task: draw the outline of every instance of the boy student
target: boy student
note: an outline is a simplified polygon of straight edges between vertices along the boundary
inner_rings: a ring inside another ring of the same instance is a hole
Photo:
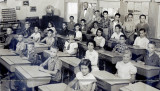
[[[87,34],[88,32],[88,26],[86,24],[86,20],[85,19],[81,19],[81,29],[83,33]]]
[[[63,22],[62,24],[62,28],[59,32],[59,34],[66,36],[68,36],[69,30],[68,31],[68,26],[66,22]]]
[[[151,40],[148,44],[148,46],[146,54],[142,55],[138,58],[137,59],[136,58],[137,62],[147,65],[151,66],[155,66],[160,67],[160,60],[159,56],[155,53],[156,47],[156,43],[152,41]]]
[[[82,34],[80,26],[80,24],[78,23],[74,25],[75,29],[75,33],[76,33],[75,39],[76,39],[80,41],[82,40]]]
[[[14,50],[16,46],[16,42],[17,42],[14,37],[14,34],[11,33],[13,33],[12,28],[7,28],[7,35],[5,43],[2,43],[3,46],[4,44],[4,49],[13,49]]]
[[[128,50],[128,46],[125,44],[126,40],[126,37],[123,35],[120,36],[119,44],[118,44],[114,47],[112,51],[118,53],[122,54],[126,51],[124,50]]]
[[[146,23],[146,15],[143,14],[139,16],[140,21],[141,22],[136,25],[136,32],[138,37],[140,34],[140,29],[142,28],[146,29],[145,30],[148,38],[149,37],[151,36],[150,32],[151,33],[148,23]]]
[[[75,23],[74,20],[74,16],[70,16],[70,18],[69,16],[70,22],[67,23],[68,27],[69,30],[73,30],[74,28]]]
[[[100,23],[101,19],[100,11],[98,10],[97,9],[94,13],[92,21],[95,22],[93,21],[98,21],[96,22]]]
[[[40,42],[40,40],[41,36],[39,32],[39,29],[36,25],[34,28],[34,33],[29,37],[34,39],[32,40],[35,42]]]
[[[34,43],[32,42],[27,44],[27,49],[25,53],[24,51],[24,57],[25,55],[28,59],[28,61],[30,61],[32,65],[40,65],[41,61],[39,55],[36,53],[35,52],[34,48],[35,49],[34,47]]]
[[[65,42],[65,43],[64,47],[65,45],[64,52],[65,52],[69,54],[73,55],[77,53],[78,45],[76,41],[74,40],[75,36],[75,32],[71,31],[69,33],[69,40]]]
[[[103,30],[105,38],[106,39],[108,40],[111,35],[112,34],[108,32],[112,32],[110,30],[111,22],[108,16],[108,11],[103,11],[103,17],[100,22],[100,27],[104,29]],[[110,35],[109,36],[109,34],[110,34]]]
[[[133,20],[133,14],[131,13],[128,14],[128,19],[123,25],[123,30],[124,34],[127,38],[127,44],[128,44],[132,45],[134,41],[135,25],[135,24]]]
[[[118,13],[116,13],[115,16],[115,18],[112,22],[112,26],[113,30],[112,30],[111,34],[115,32],[115,27],[118,23],[121,27],[122,26],[122,22],[121,24],[120,19],[121,15]]]
[[[135,79],[135,74],[137,73],[137,69],[131,62],[131,58],[132,52],[131,54],[130,50],[125,50],[123,57],[123,60],[119,62],[117,62],[116,67],[117,71],[116,76],[117,76],[123,79],[130,79],[130,80],[132,83]]]
[[[121,32],[121,28],[122,29],[120,24],[117,24],[115,27],[115,32],[112,34],[111,39],[120,40],[120,36],[124,34]]]
[[[30,23],[28,21],[26,22],[25,23],[24,29],[21,30],[21,34],[25,37],[23,38],[27,38],[32,34],[32,30],[30,26]]]
[[[136,46],[140,47],[141,48],[147,49],[147,44],[148,46],[149,41],[146,37],[146,30],[143,28],[142,28],[138,31],[140,32],[140,36],[136,38],[133,45]]]
[[[92,71],[99,71],[98,64],[98,52],[94,50],[94,49],[96,45],[95,41],[91,40],[90,39],[87,43],[88,49],[86,52],[85,57],[85,59],[89,59],[91,62],[92,67]]]
[[[52,75],[51,83],[56,82],[54,81],[59,82],[61,79],[61,70],[62,64],[61,60],[59,60],[57,55],[58,49],[56,48],[51,47],[50,51],[51,49],[51,54],[49,58],[43,63],[40,65],[39,70],[50,74]],[[47,67],[47,69],[44,69],[44,67]]]
[[[26,45],[23,41],[23,37],[24,39],[23,35],[18,35],[18,42],[16,46],[16,53],[20,55],[21,57],[23,54],[23,53],[26,49]]]
[[[53,44],[54,46],[55,39],[53,37],[53,32],[50,28],[50,30],[48,30],[47,37],[45,37],[45,38],[41,40],[41,42],[45,42],[50,48]]]

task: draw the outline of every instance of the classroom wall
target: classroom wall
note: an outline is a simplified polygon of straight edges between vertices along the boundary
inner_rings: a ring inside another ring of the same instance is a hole
[[[55,10],[55,15],[59,15],[60,17],[64,18],[64,0],[28,0],[29,2],[29,6],[23,6],[23,1],[27,1],[25,0],[7,0],[7,2],[6,3],[2,2],[4,3],[0,3],[0,11],[1,13],[1,9],[8,8],[16,8],[16,6],[20,6],[20,10],[16,10],[17,18],[18,20],[22,20],[26,18],[27,17],[39,16],[40,19],[43,15],[47,14],[46,13],[45,10],[48,5],[50,5],[54,6]],[[30,12],[30,6],[36,6],[37,10],[36,12]],[[1,20],[1,16],[0,14],[0,18]]]

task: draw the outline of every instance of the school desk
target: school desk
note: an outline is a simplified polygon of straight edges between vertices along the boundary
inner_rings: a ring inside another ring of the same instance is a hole
[[[119,42],[113,39],[111,40],[107,40],[106,43],[107,47],[112,48],[113,49],[118,43]]]
[[[57,83],[59,84],[55,84],[43,85],[38,87],[38,91],[65,91],[65,90],[67,86],[65,83]]]
[[[70,55],[70,54],[59,51],[58,50],[57,56],[60,57],[76,57],[76,55]],[[44,50],[43,52],[43,56],[46,58],[50,57],[51,53],[51,51],[49,50]]]
[[[131,62],[137,67],[137,74],[141,75],[147,78],[149,78],[159,75],[160,67],[158,67],[150,66],[139,63],[138,63],[134,61]]]
[[[110,91],[119,91],[120,88],[129,84],[130,81],[126,79],[122,79],[118,77],[117,77],[113,74],[110,73],[106,71],[96,71],[91,73],[96,77],[97,81],[97,86],[105,90]]]
[[[160,91],[160,90],[157,89],[148,85],[141,82],[136,82],[138,83],[130,84],[127,86],[120,88],[120,91]]]
[[[16,56],[16,55],[13,51],[6,49],[0,49],[0,56]]]
[[[145,54],[146,50],[146,49],[134,46],[130,45],[128,45],[129,49],[131,50],[132,54],[139,55]]]
[[[42,50],[48,50],[49,46],[47,44],[41,43],[35,43],[35,51],[36,53],[40,53],[44,51]]]
[[[72,71],[73,72],[74,72],[74,68],[78,66],[81,60],[75,57],[62,57],[58,58],[62,61],[63,68],[64,67]]]
[[[0,58],[0,63],[6,67],[10,72],[15,72],[15,67],[19,66],[30,65],[31,64],[28,60],[24,59],[19,56],[3,56],[1,57]]]
[[[21,80],[23,80],[25,85],[29,88],[34,88],[34,87],[42,85],[47,84],[49,83],[51,79],[51,75],[48,73],[44,73],[46,72],[39,71],[39,66],[17,66],[15,72],[17,77]]]

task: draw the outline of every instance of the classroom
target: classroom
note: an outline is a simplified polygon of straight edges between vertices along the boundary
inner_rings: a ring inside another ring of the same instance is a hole
[[[0,91],[160,91],[160,0],[0,0]]]

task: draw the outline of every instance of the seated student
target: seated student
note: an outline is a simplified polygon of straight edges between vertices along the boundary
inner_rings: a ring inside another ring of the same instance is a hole
[[[91,40],[90,39],[87,43],[88,49],[86,52],[85,57],[85,59],[89,59],[91,62],[92,67],[92,71],[99,71],[98,64],[98,52],[94,50],[94,49],[96,45],[95,41]]]
[[[48,30],[47,38],[46,36],[45,38],[41,40],[41,42],[45,42],[50,48],[53,44],[54,46],[55,39],[53,37],[53,32],[50,28],[50,30]]]
[[[98,28],[100,28],[98,26],[98,22],[96,21],[95,20],[92,24],[91,31],[90,29],[91,34],[95,36]]]
[[[80,72],[76,73],[76,78],[68,84],[68,85],[65,90],[66,91],[94,91],[95,89],[96,84],[94,83],[96,83],[96,79],[91,73],[92,69],[91,65],[91,61],[88,59],[84,59],[80,62],[79,66]]]
[[[148,46],[149,41],[146,37],[146,32],[144,28],[143,28],[141,29],[140,30],[140,36],[136,38],[133,45],[138,47],[147,49],[147,44]]]
[[[70,22],[67,23],[68,27],[68,29],[72,31],[74,28],[75,23],[74,20],[74,16],[70,16],[70,18],[69,16]]]
[[[53,36],[54,38],[57,32],[53,23],[54,22],[48,22],[48,26],[47,27],[44,31],[44,36],[47,35],[49,29],[51,29],[53,32]]]
[[[118,13],[116,13],[115,16],[114,21],[113,19],[111,26],[112,24],[112,30],[114,30],[110,33],[113,34],[115,32],[115,28],[117,27],[115,27],[118,23],[121,27],[122,26],[122,22],[121,24],[120,19],[121,15]]]
[[[68,36],[69,31],[68,28],[67,23],[65,22],[62,23],[62,28],[59,32],[60,35]]]
[[[23,35],[18,35],[18,42],[16,46],[16,53],[20,55],[21,57],[23,54],[23,53],[26,49],[26,45],[23,41],[23,37],[24,39]]]
[[[75,24],[74,28],[75,26],[75,32],[76,34],[75,39],[79,40],[80,42],[82,39],[82,34],[80,26],[80,24],[76,23],[78,24]]]
[[[0,44],[4,46],[4,49],[10,49],[14,50],[15,49],[16,41],[14,37],[14,34],[11,33],[13,33],[12,28],[7,28],[7,35],[5,43]]]
[[[96,42],[96,47],[98,47],[103,48],[105,44],[105,38],[101,35],[103,35],[103,29],[99,28],[97,31],[96,35],[98,36],[94,37],[94,41]]]
[[[75,32],[71,31],[69,33],[69,40],[65,42],[65,43],[64,47],[65,45],[64,52],[65,52],[69,54],[73,55],[77,53],[78,45],[76,41],[74,40],[75,36]]]
[[[28,38],[32,33],[32,28],[30,27],[30,23],[27,21],[26,20],[24,28],[21,29],[21,33],[19,34],[21,34],[25,37],[23,38]]]
[[[120,36],[124,34],[121,32],[122,27],[121,29],[121,24],[120,26],[119,24],[115,26],[115,32],[112,34],[111,39],[120,40]]]
[[[50,74],[52,75],[51,83],[55,82],[53,81],[59,82],[61,79],[61,70],[62,64],[61,60],[59,60],[57,55],[58,49],[56,48],[51,47],[50,51],[51,49],[51,54],[49,58],[43,63],[40,65],[39,70]],[[46,67],[47,67],[47,69],[43,69]]]
[[[117,71],[116,76],[117,76],[123,79],[130,79],[130,80],[132,83],[135,79],[135,74],[137,73],[137,69],[131,62],[131,58],[132,52],[131,54],[130,50],[125,50],[123,57],[123,60],[119,62],[117,62],[116,67]]]
[[[151,66],[155,66],[160,67],[160,60],[159,56],[155,53],[156,47],[156,43],[152,41],[151,40],[148,44],[148,46],[146,54],[142,55],[138,58],[137,59],[136,58],[137,62],[147,65]]]
[[[85,19],[81,19],[81,29],[83,33],[87,34],[88,32],[88,26],[86,24],[86,20]]]
[[[122,54],[126,51],[124,50],[128,50],[129,49],[127,45],[126,44],[125,45],[126,39],[125,35],[121,35],[120,38],[119,44],[118,44],[114,47],[112,51],[118,53]]]
[[[36,25],[34,28],[34,33],[28,38],[33,38],[33,41],[36,42],[40,42],[40,40],[41,36],[39,32],[39,29]]]
[[[30,60],[31,64],[32,65],[40,65],[41,64],[41,60],[38,54],[34,52],[36,51],[34,50],[35,48],[34,47],[34,43],[30,42],[32,43],[28,43],[27,45],[27,49],[24,53],[24,56],[26,56],[29,62]]]

